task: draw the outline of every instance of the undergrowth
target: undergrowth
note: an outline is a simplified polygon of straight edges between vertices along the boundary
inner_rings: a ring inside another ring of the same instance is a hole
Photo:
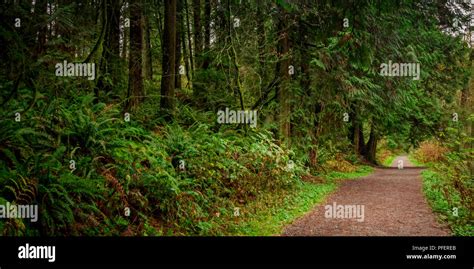
[[[0,172],[0,203],[25,204],[39,204],[40,221],[31,224],[29,220],[11,219],[1,222],[0,229],[4,235],[111,235],[209,234],[210,230],[208,223],[216,214],[224,217],[232,214],[235,207],[243,206],[265,193],[276,191],[290,191],[297,187],[301,177],[307,173],[299,161],[290,159],[293,153],[277,144],[269,132],[248,130],[244,133],[232,130],[215,132],[212,125],[205,123],[195,123],[188,125],[172,124],[152,130],[141,127],[139,116],[126,121],[122,112],[114,105],[95,103],[92,95],[67,100],[59,98],[49,103],[44,98],[37,101],[35,109],[23,113],[21,122],[14,121],[14,117],[3,116],[1,121]],[[129,209],[131,215],[124,213]]]
[[[448,223],[454,235],[463,236],[474,236],[474,218],[472,209],[465,205],[472,202],[472,197],[470,201],[463,201],[463,195],[447,180],[438,173],[430,170],[426,170],[422,172],[423,182],[423,190],[434,212],[436,212],[441,220]]]
[[[296,188],[289,191],[286,190],[275,193],[269,193],[242,209],[243,215],[239,218],[234,218],[228,230],[228,235],[243,235],[262,236],[279,235],[283,232],[283,228],[312,209],[316,205],[324,201],[328,194],[335,190],[340,180],[357,178],[368,175],[373,172],[373,168],[366,166],[358,166],[356,171],[347,173],[337,172],[332,172],[319,178],[319,183],[308,181],[301,181]]]
[[[474,182],[472,176],[469,171],[469,166],[472,159],[472,148],[467,147],[465,148],[461,147],[460,139],[450,139],[456,143],[446,143],[443,145],[437,141],[425,141],[411,156],[416,165],[427,165],[429,169],[422,172],[423,182],[423,190],[434,212],[436,212],[441,220],[449,225],[454,235],[467,236],[474,236]]]

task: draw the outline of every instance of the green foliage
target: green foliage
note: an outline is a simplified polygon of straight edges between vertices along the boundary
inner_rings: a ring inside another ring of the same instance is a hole
[[[448,178],[441,176],[439,173],[428,170],[422,171],[423,179],[423,189],[434,211],[439,214],[440,218],[450,224],[451,228],[455,235],[474,236],[474,217],[472,214],[472,208],[470,208],[468,203],[461,201],[466,198],[471,200],[473,196],[467,197],[458,189],[454,187],[451,181],[454,178]]]
[[[446,33],[455,18],[462,17],[444,5],[446,1],[302,1],[251,1],[244,6],[230,0],[226,5],[211,5],[211,20],[204,17],[197,31],[195,9],[204,8],[188,0],[176,24],[181,48],[176,64],[186,66],[186,75],[178,77],[183,84],[175,92],[176,112],[172,120],[163,116],[160,106],[159,84],[166,67],[162,60],[164,43],[163,3],[144,1],[150,42],[150,55],[152,79],[146,78],[138,104],[125,112],[129,73],[126,68],[132,42],[121,38],[130,36],[123,23],[112,29],[113,6],[120,9],[120,18],[131,12],[122,0],[108,7],[104,1],[93,1],[87,5],[58,1],[51,10],[23,1],[2,4],[0,14],[4,22],[22,18],[22,27],[16,30],[10,23],[0,24],[0,60],[0,195],[0,203],[39,204],[41,218],[38,224],[16,219],[0,221],[0,233],[7,235],[159,235],[274,234],[287,222],[307,209],[334,188],[332,179],[367,174],[372,168],[357,165],[368,151],[369,134],[374,134],[378,162],[389,164],[395,155],[412,147],[424,148],[426,140],[437,141],[441,146],[433,164],[436,174],[427,174],[425,190],[439,213],[457,205],[461,210],[459,218],[446,217],[458,235],[470,234],[472,205],[472,139],[466,131],[474,118],[467,102],[472,50],[458,37]],[[226,107],[233,109],[258,109],[258,126],[255,130],[243,125],[221,125],[216,122],[216,111]],[[97,80],[54,76],[54,65],[64,60],[96,63]],[[380,76],[380,64],[389,62],[420,63],[420,79]],[[280,133],[283,101],[287,101],[291,137],[282,137]],[[233,225],[234,207],[253,208],[243,226]],[[309,184],[303,180],[308,177],[317,180],[322,176],[332,182],[327,184]],[[271,210],[259,215],[266,200],[273,203]],[[461,121],[456,123],[451,120],[451,111],[459,111]],[[196,33],[202,33],[209,44],[198,44]],[[287,76],[285,69],[290,63],[296,73]],[[242,21],[239,27],[230,27],[236,17]],[[15,121],[16,113],[20,113],[21,121]],[[210,21],[212,30],[204,31]],[[125,113],[129,113],[130,121],[125,121]],[[348,27],[341,25],[348,18]]]
[[[16,220],[3,227],[4,234],[43,234],[47,235],[82,234],[150,234],[154,230],[150,225],[159,230],[172,224],[172,233],[206,234],[209,227],[205,224],[215,211],[232,212],[234,207],[253,199],[261,193],[279,189],[291,189],[305,172],[296,159],[294,170],[286,169],[292,152],[277,145],[269,132],[250,130],[246,136],[231,130],[214,134],[208,125],[199,122],[186,129],[176,123],[152,132],[142,128],[133,119],[127,123],[114,105],[95,104],[91,95],[84,95],[70,100],[58,99],[49,105],[38,108],[43,116],[17,122],[9,120],[1,126],[4,130],[0,179],[2,183],[2,196],[9,202],[38,204],[40,208],[41,222],[35,225]],[[124,207],[131,207],[131,218],[124,218]],[[76,170],[70,171],[70,159],[75,161]],[[179,169],[180,159],[186,164],[184,172]],[[139,223],[143,223],[143,228],[137,231]]]
[[[440,133],[438,138],[440,142],[423,142],[413,155],[416,161],[429,166],[429,170],[423,172],[424,186],[424,190],[431,205],[434,211],[439,213],[441,219],[447,222],[450,226],[454,234],[472,236],[474,235],[474,220],[473,209],[474,185],[471,168],[473,155],[473,150],[470,146],[473,138],[467,135],[464,131],[465,129],[462,122],[451,122],[445,131]],[[457,215],[453,212],[456,211]]]

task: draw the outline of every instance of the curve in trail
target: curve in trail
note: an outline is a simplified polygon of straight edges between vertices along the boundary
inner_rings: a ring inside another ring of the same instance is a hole
[[[284,229],[283,235],[288,236],[446,236],[450,235],[449,229],[441,225],[436,221],[436,217],[427,203],[422,191],[421,168],[413,167],[405,155],[395,158],[391,168],[376,168],[373,174],[359,179],[343,181],[337,191],[328,197],[325,202],[315,208],[304,216],[298,219]],[[364,206],[363,217],[357,217],[357,211],[353,211],[356,205]],[[404,169],[397,169],[398,160],[403,161]],[[345,213],[344,218],[337,218],[343,215],[337,215],[338,211]],[[328,212],[337,213],[332,217]],[[327,206],[331,206],[332,212]],[[344,210],[339,206],[344,206]]]

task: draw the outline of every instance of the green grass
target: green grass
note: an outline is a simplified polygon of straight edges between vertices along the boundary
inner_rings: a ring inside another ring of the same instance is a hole
[[[472,218],[472,214],[467,207],[463,207],[461,200],[461,195],[452,185],[446,182],[446,178],[431,170],[425,170],[422,172],[423,184],[423,190],[427,198],[430,205],[441,221],[448,223],[454,235],[461,236],[474,236],[474,222]],[[454,213],[455,208],[457,209],[457,217]]]
[[[423,163],[419,161],[411,154],[407,156],[411,163],[416,166],[425,166],[429,168],[421,173],[423,180],[423,191],[432,209],[437,215],[441,222],[448,224],[453,234],[457,236],[474,236],[474,226],[473,213],[461,203],[461,194],[456,189],[450,179],[452,177],[443,174],[447,172],[441,173],[437,169],[441,169],[434,163]],[[457,211],[457,217],[454,213],[456,207]]]
[[[338,180],[345,179],[357,178],[368,175],[373,172],[373,168],[366,166],[360,166],[357,171],[348,173],[332,172],[323,177],[327,180],[323,184],[318,184],[303,182],[294,190],[284,193],[270,193],[261,197],[256,201],[243,208],[242,215],[230,226],[225,234],[230,235],[265,236],[278,235],[282,233],[284,227],[303,215],[320,203],[324,201],[329,194],[337,189]]]
[[[373,168],[369,166],[363,165],[364,166],[359,166],[357,170],[354,172],[338,172],[334,171],[327,173],[329,174],[324,175],[324,178],[329,179],[346,179],[357,178],[368,175],[372,173],[374,169]]]
[[[412,164],[413,165],[419,167],[428,165],[426,164],[425,164],[417,160],[413,155],[414,154],[410,154],[408,155],[408,159]]]
[[[397,156],[395,155],[391,155],[390,157],[386,158],[382,164],[383,166],[390,167],[395,159],[396,159]]]

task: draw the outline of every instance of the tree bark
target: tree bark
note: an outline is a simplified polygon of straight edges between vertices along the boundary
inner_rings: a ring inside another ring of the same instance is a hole
[[[175,87],[175,79],[174,75],[175,68],[176,46],[176,18],[177,0],[165,0],[165,14],[164,27],[163,58],[162,65],[163,63],[163,73],[161,83],[161,98],[160,105],[166,121],[171,121],[173,118],[175,102],[174,103]]]
[[[290,105],[289,100],[290,96],[289,91],[289,59],[288,55],[289,51],[289,38],[287,30],[287,26],[288,16],[284,9],[280,8],[281,15],[279,17],[277,25],[279,40],[278,45],[278,49],[279,61],[277,65],[277,69],[280,76],[282,80],[278,87],[278,98],[280,106],[279,118],[280,130],[280,140],[290,146]]]
[[[99,96],[98,92],[101,90],[107,93],[111,92],[114,86],[118,84],[121,69],[120,60],[120,49],[119,45],[120,39],[120,11],[121,5],[120,1],[106,0],[106,6],[105,8],[106,12],[103,22],[105,29],[105,34],[102,45],[102,52],[99,69],[99,74],[96,86],[96,96]],[[107,75],[110,79],[109,80],[105,79]]]
[[[181,73],[180,75],[179,70],[181,63],[181,35],[183,30],[182,11],[182,1],[184,0],[177,0],[177,8],[176,21],[177,19],[176,28],[176,47],[175,68],[175,88],[180,89],[181,89]]]
[[[376,131],[373,123],[372,123],[370,135],[365,150],[365,156],[366,160],[374,164],[377,164],[376,158],[377,138]]]
[[[144,36],[144,43],[143,58],[145,59],[144,64],[144,78],[148,80],[152,80],[153,73],[152,58],[151,44],[150,29],[150,22],[146,15],[143,18],[144,32],[143,30]]]
[[[127,110],[132,110],[141,102],[144,97],[143,81],[142,72],[142,51],[143,47],[142,18],[142,3],[139,1],[130,6],[130,36],[129,69],[129,81],[127,99],[127,104],[126,106]]]
[[[258,73],[262,81],[264,81],[266,76],[265,75],[265,50],[264,52],[265,46],[265,30],[263,13],[264,3],[261,1],[257,1],[257,9],[256,16],[257,32],[255,33],[258,38],[257,42],[258,46],[259,60]]]
[[[364,155],[365,153],[365,143],[362,126],[362,122],[360,120],[358,116],[357,109],[357,105],[356,103],[352,103],[350,107],[349,119],[352,124],[349,128],[349,133],[348,138],[351,142],[354,148],[354,154],[359,155]]]
[[[467,118],[474,114],[474,49],[471,49],[471,53],[470,57],[471,61],[471,76],[469,82],[468,90],[465,102],[466,112]],[[467,149],[473,149],[474,147],[474,133],[474,121],[471,120],[471,122],[466,124],[466,134],[469,134],[471,138],[471,141],[466,143],[464,147]],[[473,154],[469,154],[467,160],[470,172],[470,177],[473,178],[474,172],[474,163]]]
[[[194,51],[196,68],[198,68],[202,67],[202,63],[201,54],[203,46],[202,37],[201,15],[201,1],[199,0],[193,0],[193,10],[194,26],[193,30],[194,34]]]
[[[320,103],[318,103],[314,105],[314,116],[315,118],[313,124],[314,122],[314,127],[309,129],[312,129],[311,136],[311,141],[312,145],[309,151],[309,153],[310,167],[314,167],[313,168],[317,166],[318,148],[319,144],[319,138],[321,127],[321,125],[318,119],[318,115],[322,112],[322,107]]]
[[[187,42],[189,50],[189,55],[190,69],[188,69],[188,72],[192,74],[194,73],[194,61],[192,45],[191,38],[191,25],[189,17],[189,11],[187,1],[185,0],[184,3],[186,17],[186,21],[187,37]]]
[[[210,40],[211,30],[210,26],[211,22],[211,0],[205,0],[204,15],[204,50],[206,54],[209,52],[210,48]],[[205,55],[203,61],[203,69],[208,69],[208,68],[210,64],[210,60],[209,55]]]
[[[193,56],[189,56],[189,52],[188,54],[187,49],[186,43],[187,44],[184,26],[184,16],[183,18],[183,22],[182,26],[183,26],[181,33],[181,45],[183,57],[183,59],[185,66],[185,72],[187,80],[187,87],[188,87],[191,80],[190,73],[190,65],[191,65],[190,61],[192,57]]]

